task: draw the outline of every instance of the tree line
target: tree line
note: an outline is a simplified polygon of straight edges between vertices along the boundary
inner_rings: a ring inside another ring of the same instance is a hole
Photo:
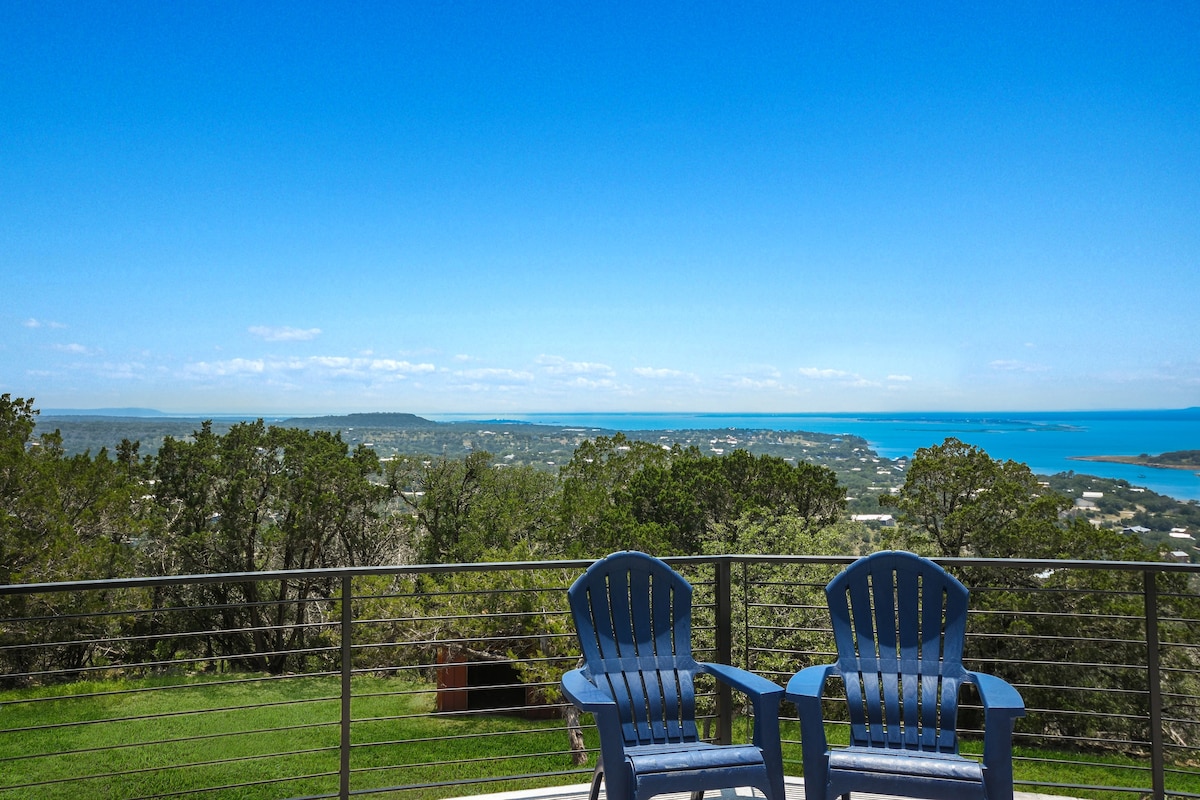
[[[57,432],[34,435],[37,413],[32,400],[0,396],[0,499],[7,511],[0,522],[0,584],[122,577],[323,568],[370,564],[471,562],[526,557],[597,557],[616,549],[635,547],[662,555],[700,553],[719,543],[734,543],[740,521],[794,518],[813,531],[837,522],[845,510],[845,493],[831,469],[738,450],[722,456],[703,455],[696,447],[665,447],[616,435],[586,441],[558,474],[498,463],[484,450],[454,459],[404,455],[382,461],[368,445],[348,446],[339,433],[241,422],[219,435],[207,421],[186,438],[166,437],[155,456],[139,456],[139,444],[125,439],[109,450],[66,455]]]

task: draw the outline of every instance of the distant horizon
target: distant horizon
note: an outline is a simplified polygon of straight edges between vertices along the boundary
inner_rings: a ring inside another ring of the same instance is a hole
[[[925,409],[860,411],[745,411],[657,410],[496,411],[460,412],[402,411],[393,410],[308,412],[168,411],[148,407],[41,408],[33,406],[43,416],[106,416],[191,418],[196,417],[245,418],[270,417],[309,418],[351,416],[358,414],[407,414],[423,418],[444,417],[461,417],[486,421],[503,420],[511,416],[645,416],[748,417],[926,415],[1041,415],[1171,413],[1200,412],[1200,406],[1176,407],[1043,409],[1030,408],[1008,409]]]
[[[206,419],[221,427],[259,418],[268,424],[287,424],[302,428],[329,427],[358,431],[391,426],[407,427],[406,421],[371,418],[377,415],[417,416],[434,425],[469,425],[471,431],[511,425],[553,426],[607,435],[613,432],[711,431],[719,438],[723,430],[796,431],[861,437],[878,455],[893,458],[912,456],[918,449],[935,445],[953,437],[983,449],[991,458],[1016,460],[1043,474],[1069,471],[1122,479],[1177,498],[1200,500],[1200,477],[1188,470],[1153,470],[1130,464],[1075,460],[1087,456],[1113,456],[1200,450],[1200,407],[1169,409],[1055,410],[939,410],[867,412],[632,412],[626,411],[425,413],[406,411],[363,411],[344,414],[221,414],[200,412],[146,416],[98,415],[103,409],[74,409],[89,412],[78,416],[46,414],[47,427],[125,426],[124,434],[135,439],[139,426],[189,429]],[[117,412],[154,411],[143,407],[124,407]]]

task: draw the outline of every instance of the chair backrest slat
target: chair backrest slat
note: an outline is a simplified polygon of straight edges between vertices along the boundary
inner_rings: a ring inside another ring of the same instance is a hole
[[[582,646],[585,673],[598,685],[606,687],[618,706],[627,745],[695,741],[699,740],[694,718],[694,684],[695,666],[690,643],[691,585],[665,563],[645,554],[632,551],[614,554],[593,564],[567,591]]]
[[[968,595],[965,587],[933,562],[907,553],[879,552],[856,562],[835,578],[826,588],[838,653],[838,667],[845,684],[853,744],[936,752],[955,752],[958,693],[964,671],[962,661]]]

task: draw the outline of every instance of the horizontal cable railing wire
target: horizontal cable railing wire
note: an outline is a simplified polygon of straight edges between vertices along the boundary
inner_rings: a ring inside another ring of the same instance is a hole
[[[1015,773],[1019,789],[1091,796],[1194,797],[1200,788],[1200,612],[1195,565],[1169,563],[939,559],[943,566],[966,581],[973,595],[965,660],[969,668],[1002,674],[1024,694],[1029,714],[1016,725]],[[756,564],[775,565],[770,576],[746,582],[746,613],[759,617],[745,625],[752,668],[783,681],[799,667],[836,660],[823,596],[824,576],[812,580],[816,559],[754,558]],[[826,707],[831,739],[845,735],[844,710],[839,708],[836,693]],[[969,701],[962,704],[963,727],[978,736],[979,707]],[[787,630],[793,639],[781,648],[779,630]],[[963,750],[974,751],[979,745],[968,736]],[[1149,585],[1161,587],[1150,601]],[[789,772],[799,771],[799,764],[789,764]]]
[[[579,659],[564,590],[589,561],[406,566],[189,576],[0,587],[0,798],[324,797],[377,796],[426,798],[585,782],[597,757],[596,732],[584,718],[582,747],[570,743],[557,679]],[[1030,713],[1017,723],[1015,767],[1018,788],[1088,797],[1200,797],[1200,568],[1172,563],[941,559],[973,592],[966,658],[969,667],[1004,675],[1023,693]],[[728,659],[782,684],[799,668],[835,658],[822,587],[852,558],[839,556],[696,556],[668,560],[694,584],[693,649],[700,660]],[[745,740],[739,705],[730,732],[714,687],[705,684],[698,695],[701,722],[710,738]],[[982,716],[976,699],[968,692],[961,709],[965,752],[977,752]],[[784,711],[786,772],[801,773],[794,711]],[[825,707],[833,741],[846,732],[836,696]]]

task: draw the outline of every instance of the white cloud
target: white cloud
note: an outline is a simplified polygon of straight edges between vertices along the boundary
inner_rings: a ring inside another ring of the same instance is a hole
[[[808,367],[797,370],[802,377],[819,381],[828,381],[843,386],[858,388],[876,388],[881,385],[878,381],[865,378],[859,374],[843,370],[823,368]],[[906,376],[890,376],[888,380],[904,380]]]
[[[782,383],[778,380],[774,378],[766,378],[758,379],[744,376],[734,380],[731,385],[736,389],[741,390],[777,390],[783,388]]]
[[[313,356],[308,358],[308,363],[320,367],[337,370],[353,368],[356,360],[348,357],[326,356]],[[365,359],[359,359],[360,362],[365,362]]]
[[[505,368],[481,368],[458,371],[454,375],[475,380],[491,380],[496,379],[510,381],[529,382],[534,380],[534,375],[527,371],[514,370]]]
[[[997,371],[1010,372],[1023,372],[1030,373],[1047,371],[1048,367],[1041,365],[1009,359],[998,359],[989,363],[990,368]]]
[[[354,375],[365,376],[373,374],[380,374],[399,377],[409,374],[434,372],[437,368],[431,363],[413,363],[406,360],[336,356],[312,356],[307,359],[294,361],[299,369],[313,368],[319,371],[327,371],[335,375]]]
[[[90,355],[96,352],[84,345],[76,343],[71,343],[67,344],[57,344],[53,345],[54,349],[64,352],[77,355]]]
[[[266,363],[260,359],[249,359],[236,358],[227,360],[212,362],[198,362],[188,365],[187,372],[202,376],[261,375],[266,369]]]
[[[414,364],[405,360],[383,359],[374,359],[370,361],[369,368],[373,371],[408,373],[426,373],[435,371],[435,365],[427,363]]]
[[[679,370],[664,368],[638,367],[632,371],[640,377],[655,379],[688,378],[689,377],[694,378],[695,376]]]
[[[300,329],[287,326],[276,327],[264,326],[252,326],[247,331],[253,335],[266,341],[311,341],[321,334],[321,328]]]
[[[911,376],[902,374],[889,374],[887,377],[887,381],[892,382],[910,382],[914,379]]]
[[[572,362],[558,356],[542,355],[537,358],[536,363],[544,368],[548,374],[557,375],[596,375],[615,376],[615,372],[611,366],[602,363],[588,362]]]
[[[312,356],[305,358],[263,359],[237,358],[211,362],[196,362],[185,368],[189,374],[204,376],[227,376],[250,375],[268,376],[284,374],[308,373],[316,377],[350,377],[369,378],[376,375],[385,378],[396,378],[411,374],[435,372],[436,366],[428,363],[412,363],[404,360],[338,356]]]
[[[857,377],[850,373],[845,371],[833,369],[823,369],[811,367],[807,367],[797,370],[801,376],[813,379],[822,380],[844,379]]]
[[[572,388],[581,389],[589,391],[608,390],[615,390],[620,388],[616,382],[608,378],[591,379],[581,375],[575,377],[565,384]]]
[[[67,327],[65,324],[53,321],[45,321],[34,318],[29,318],[22,324],[26,327],[35,329],[44,327],[54,329],[63,329]]]
[[[107,378],[117,380],[129,380],[143,378],[146,371],[146,364],[138,362],[127,362],[125,363],[105,363],[99,370],[100,374]]]

